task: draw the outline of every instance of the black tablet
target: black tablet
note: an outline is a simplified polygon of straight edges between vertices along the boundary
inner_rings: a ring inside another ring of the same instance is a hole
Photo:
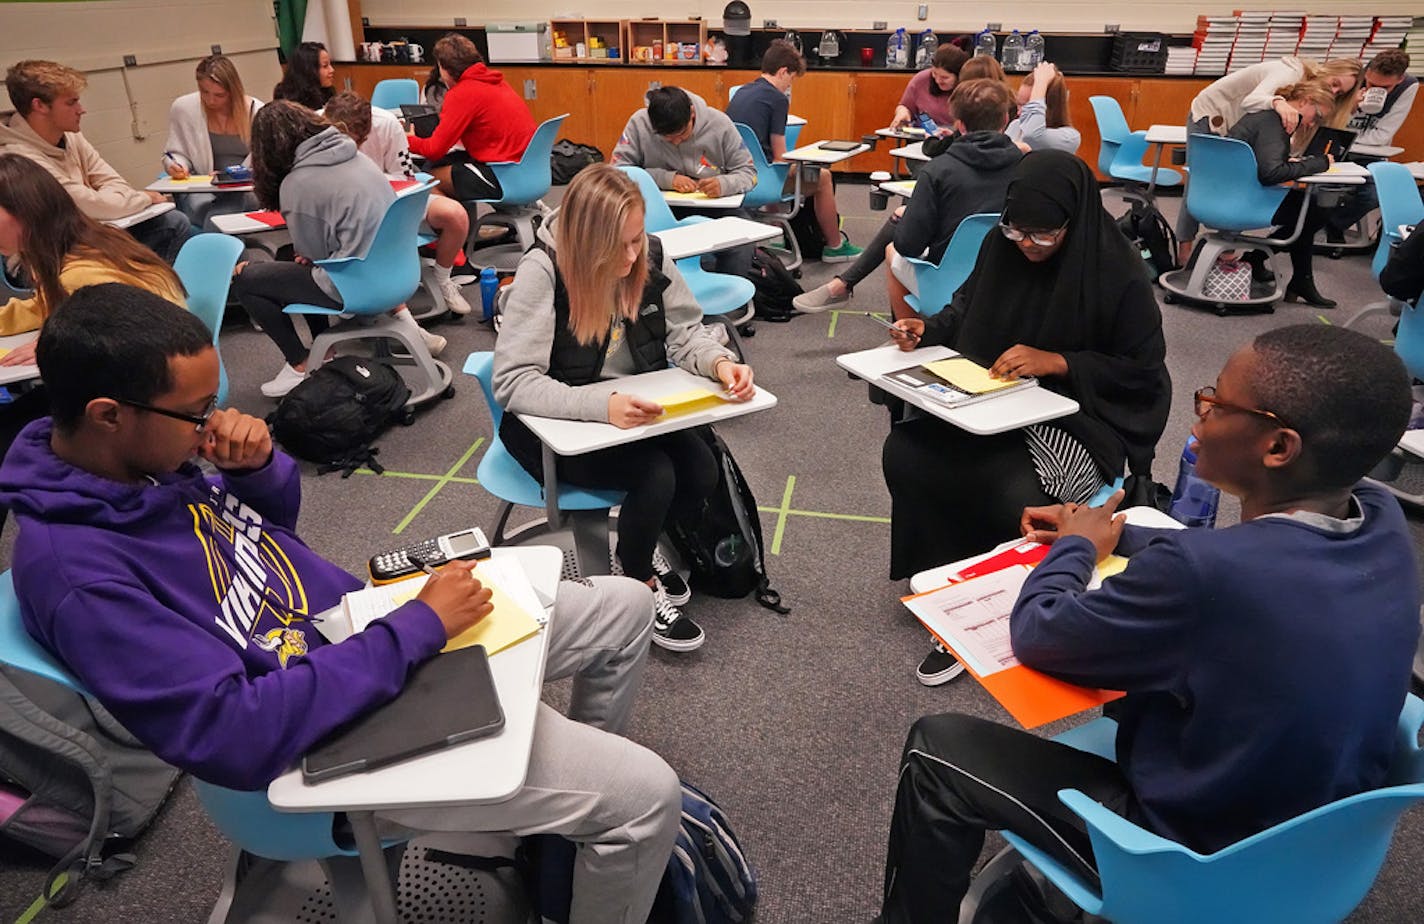
[[[1351,130],[1322,127],[1317,129],[1306,149],[1304,155],[1332,155],[1336,161],[1341,160],[1348,152],[1358,132]]]
[[[819,146],[821,150],[836,152],[848,152],[857,150],[862,146],[861,142],[854,141],[834,140],[821,142]]]
[[[505,721],[484,646],[473,646],[437,655],[414,670],[403,690],[394,700],[356,719],[324,738],[301,761],[304,781],[316,783],[358,772],[364,772],[443,748],[499,733]]]

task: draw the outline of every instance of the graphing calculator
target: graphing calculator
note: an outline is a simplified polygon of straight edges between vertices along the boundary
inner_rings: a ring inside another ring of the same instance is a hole
[[[490,547],[481,529],[473,529],[443,535],[403,548],[383,552],[372,557],[368,563],[368,570],[373,584],[379,585],[401,580],[421,571],[421,562],[434,568],[456,559],[485,559],[491,556]]]

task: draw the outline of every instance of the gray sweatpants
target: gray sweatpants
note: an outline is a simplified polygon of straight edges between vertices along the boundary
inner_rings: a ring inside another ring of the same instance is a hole
[[[623,577],[599,577],[587,582],[561,582],[550,627],[545,679],[574,678],[568,718],[546,704],[539,706],[526,785],[510,799],[494,804],[381,812],[377,818],[384,832],[396,825],[409,832],[492,832],[525,835],[554,832],[578,843],[571,921],[575,924],[643,924],[650,910],[680,825],[681,797],[678,776],[657,754],[619,735],[629,718],[644,668],[653,621],[653,599],[647,585]]]

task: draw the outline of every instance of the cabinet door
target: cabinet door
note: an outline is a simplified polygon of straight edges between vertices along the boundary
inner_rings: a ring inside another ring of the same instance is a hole
[[[1211,82],[1206,79],[1183,79],[1143,78],[1138,81],[1139,86],[1134,109],[1129,116],[1129,122],[1134,130],[1144,130],[1155,124],[1183,125],[1187,118],[1192,102],[1196,95]]]
[[[644,107],[646,93],[654,83],[668,83],[676,71],[651,68],[591,68],[591,109],[594,116],[596,140],[592,142],[601,149],[609,160],[625,125],[634,112]]]
[[[599,128],[590,104],[591,84],[590,69],[583,67],[531,67],[503,66],[502,70],[506,81],[525,102],[538,123],[567,112],[568,116],[561,127],[559,138],[584,143],[593,143]]]
[[[852,140],[890,125],[896,107],[913,72],[889,71],[884,73],[861,72],[850,77],[851,117],[847,140]],[[895,139],[882,139],[873,151],[859,156],[846,163],[859,173],[879,170],[892,170],[894,160],[887,152],[903,143]]]

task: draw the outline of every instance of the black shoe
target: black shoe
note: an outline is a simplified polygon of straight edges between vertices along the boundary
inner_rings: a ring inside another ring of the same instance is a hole
[[[1321,295],[1315,287],[1312,276],[1294,277],[1287,285],[1284,296],[1284,302],[1302,302],[1313,307],[1325,309],[1332,309],[1337,307],[1338,303]]]
[[[1253,283],[1257,283],[1273,285],[1275,281],[1275,273],[1270,269],[1269,257],[1265,252],[1258,250],[1246,251],[1242,256],[1241,260],[1251,266]]]
[[[964,671],[964,666],[957,658],[936,641],[933,649],[925,657],[916,669],[916,678],[923,685],[932,687],[944,684],[958,676]]]
[[[680,606],[689,602],[691,595],[690,588],[682,575],[675,570],[660,550],[655,547],[652,559],[652,566],[656,577],[660,583],[670,601],[674,604]]]
[[[1324,228],[1326,242],[1333,245],[1343,245],[1346,241],[1345,235],[1344,231],[1329,225]]]
[[[705,633],[694,621],[682,614],[675,604],[670,601],[661,586],[654,589],[655,614],[652,643],[668,650],[679,652],[691,651],[701,647],[705,640]]]

